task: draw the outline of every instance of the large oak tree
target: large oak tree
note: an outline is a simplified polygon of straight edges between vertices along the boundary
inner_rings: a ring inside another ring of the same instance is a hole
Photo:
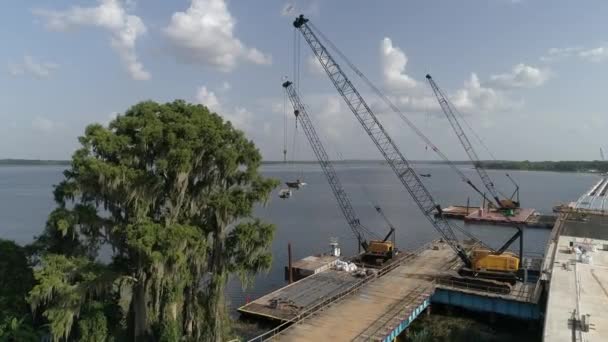
[[[64,172],[65,179],[54,190],[57,208],[50,214],[45,232],[37,241],[39,267],[35,273],[36,285],[30,293],[29,302],[49,321],[53,338],[103,340],[108,337],[142,340],[222,340],[229,331],[223,290],[230,274],[238,275],[246,283],[255,273],[268,268],[271,262],[269,249],[275,227],[252,216],[255,203],[266,202],[277,181],[260,176],[261,155],[252,142],[240,131],[204,106],[178,101],[162,104],[149,101],[137,104],[111,122],[108,127],[97,124],[89,125],[80,140],[81,148],[73,154],[70,168]]]

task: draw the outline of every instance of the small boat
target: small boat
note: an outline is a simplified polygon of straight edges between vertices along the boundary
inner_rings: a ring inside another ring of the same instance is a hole
[[[290,182],[288,181],[284,183],[289,187],[287,188],[298,189],[299,189],[306,185],[306,183],[302,182],[298,179],[294,182]]]
[[[420,173],[422,174],[418,174],[422,177],[430,178],[432,175],[429,173],[423,174],[425,173]]]
[[[283,199],[287,199],[291,197],[292,195],[292,191],[289,189],[281,189],[279,192],[279,197]]]

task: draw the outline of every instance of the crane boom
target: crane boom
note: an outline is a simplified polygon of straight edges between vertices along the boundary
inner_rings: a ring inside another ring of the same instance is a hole
[[[349,197],[345,191],[339,179],[331,161],[316,132],[307,111],[295,89],[292,82],[286,81],[283,86],[293,106],[296,119],[300,121],[301,126],[314,152],[336,198],[340,208],[349,226],[357,238],[361,247],[367,251],[367,242],[362,232],[365,230],[356,214]]]
[[[337,90],[386,160],[391,168],[412,197],[419,208],[427,219],[462,260],[467,267],[471,267],[471,261],[466,252],[458,240],[450,223],[442,214],[442,207],[435,202],[432,196],[406,158],[399,150],[371,109],[331,55],[327,49],[320,41],[307,23],[308,19],[301,15],[293,22],[294,27],[300,31]],[[436,217],[435,212],[441,214]]]
[[[492,180],[482,164],[476,152],[455,115],[451,105],[444,94],[429,74],[427,74],[426,77],[443,111],[456,134],[469,158],[474,164],[475,169],[480,177],[484,185],[498,205],[498,208],[502,208],[506,205],[500,198],[497,190]]]

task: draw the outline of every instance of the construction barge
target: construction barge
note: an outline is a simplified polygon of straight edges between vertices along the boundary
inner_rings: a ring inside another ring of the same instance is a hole
[[[338,269],[335,265],[342,260],[339,256],[329,255],[322,255],[310,256],[295,262],[292,266],[292,275],[294,282],[250,302],[237,309],[243,316],[264,319],[279,322],[290,322],[308,312],[334,301],[355,290],[371,280],[382,276],[413,257],[415,253],[402,252],[380,267],[365,267],[359,261],[360,257],[348,258],[342,258],[347,262],[358,266],[358,272],[350,272]],[[285,266],[285,279],[288,280],[289,266]]]
[[[433,302],[440,304],[458,306],[471,310],[489,311],[513,316],[518,318],[536,320],[539,316],[537,305],[541,290],[538,281],[518,282],[505,291],[503,287],[493,286],[489,282],[478,283],[466,277],[458,277],[458,271],[463,265],[448,244],[440,240],[435,240],[412,252],[398,254],[382,267],[348,272],[320,262],[315,265],[324,270],[287,285],[248,303],[237,309],[241,316],[275,323],[276,327],[250,341],[278,340],[293,341],[331,340],[336,341],[392,341],[400,334]],[[473,250],[478,245],[467,243],[467,250]],[[336,263],[327,258],[328,263]]]
[[[495,209],[465,206],[449,206],[443,209],[443,215],[448,218],[462,220],[466,223],[475,224],[510,225],[516,224],[530,228],[545,228],[550,229],[554,226],[557,216],[553,215],[545,215],[538,213],[535,209],[529,208],[518,208],[513,210],[513,216],[506,216]]]

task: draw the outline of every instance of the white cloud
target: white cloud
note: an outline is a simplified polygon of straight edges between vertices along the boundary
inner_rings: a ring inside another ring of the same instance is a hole
[[[394,90],[402,90],[400,91],[411,89],[417,86],[417,82],[411,77],[404,72],[408,61],[407,57],[401,49],[393,45],[391,39],[386,37],[382,40],[381,47],[381,61],[384,80],[388,87]]]
[[[178,12],[174,13],[169,24],[164,30],[173,48],[171,52],[175,54],[177,58],[185,62],[207,65],[222,71],[228,72],[234,69],[240,61],[247,61],[255,64],[266,65],[271,64],[271,57],[254,48],[248,48],[240,40],[234,36],[234,29],[236,22],[229,11],[224,0],[192,0],[189,8],[184,12]]]
[[[52,74],[59,66],[55,63],[38,61],[32,57],[27,54],[20,63],[10,65],[9,68],[10,73],[15,76],[24,75],[28,74],[38,78],[49,78]]]
[[[63,127],[63,124],[55,122],[49,119],[42,117],[36,117],[32,122],[32,128],[36,131],[44,133],[50,133],[54,131],[59,128]]]
[[[500,88],[531,88],[540,86],[548,80],[550,76],[550,70],[538,68],[521,63],[514,66],[510,72],[496,75],[491,75],[487,85],[488,85]]]
[[[310,55],[307,59],[306,64],[307,64],[307,68],[310,73],[318,76],[325,75],[325,71],[323,67],[319,61],[314,55]]]
[[[201,104],[207,107],[211,110],[217,112],[221,110],[220,103],[217,97],[213,91],[209,91],[206,86],[201,86],[198,90],[196,96],[196,100]]]
[[[102,122],[103,125],[106,126],[107,126],[119,116],[121,114],[118,112],[110,112],[112,113],[108,114],[106,118]]]
[[[63,11],[47,10],[37,9],[33,13],[47,19],[47,28],[60,31],[69,29],[76,26],[89,26],[98,27],[107,30],[111,36],[111,46],[118,54],[131,77],[136,80],[148,80],[151,76],[139,60],[135,51],[135,44],[137,39],[146,33],[147,29],[140,17],[128,14],[124,3],[118,0],[99,0],[99,6],[95,7],[83,7],[75,6]]]
[[[393,44],[390,38],[384,38],[381,43],[381,50],[380,54],[383,78],[391,100],[402,110],[423,113],[441,113],[438,103],[429,86],[418,81],[406,73],[406,68],[408,60],[407,55],[398,47]],[[482,85],[477,75],[473,73],[470,79],[464,82],[464,86],[452,94],[448,95],[453,104],[460,110],[468,112],[491,112],[509,109],[515,105],[514,101],[509,100],[505,93],[488,85]],[[540,76],[535,75],[535,71],[523,65],[523,70],[516,65],[513,75],[496,75],[497,80],[506,85],[508,82],[512,86],[527,84],[545,82]],[[380,111],[387,111],[386,107]],[[545,77],[544,72],[541,76]]]
[[[231,84],[229,82],[225,81],[224,81],[221,86],[220,90],[225,92],[226,91],[230,90],[231,88]]]
[[[225,120],[227,120],[231,122],[233,126],[249,133],[251,133],[252,126],[251,124],[253,117],[253,113],[245,108],[243,107],[235,107],[235,109],[224,112],[226,113],[221,113]]]
[[[577,57],[583,60],[593,62],[601,62],[608,59],[608,46],[598,46],[596,47],[574,47],[556,48],[552,48],[548,50],[546,55],[541,57],[541,61],[546,62],[552,62],[557,60],[566,58],[571,57]]]
[[[250,133],[253,127],[252,125],[253,113],[244,107],[238,106],[231,108],[231,106],[223,104],[214,91],[209,90],[206,86],[202,86],[197,90],[196,101],[201,104],[204,105],[225,119],[231,121],[234,127]]]
[[[564,48],[551,48],[548,50],[546,55],[541,57],[541,61],[547,62],[551,62],[562,58],[569,57],[581,51],[583,49],[580,47],[566,47]]]
[[[282,8],[281,13],[282,16],[291,16],[296,15],[296,8],[294,3],[285,3]]]
[[[608,47],[602,47],[604,46],[600,47],[579,51],[578,56],[586,60],[594,62],[600,62],[606,59],[608,59]]]
[[[302,7],[298,6],[295,2],[288,2],[283,5],[280,12],[281,16],[290,17],[295,16],[300,14],[304,14],[306,16],[315,15],[319,15],[319,6],[318,2],[314,0],[309,0],[311,1],[307,1],[309,7]]]
[[[472,72],[470,79],[464,82],[464,87],[457,91],[451,98],[451,102],[460,110],[468,112],[492,112],[506,110],[518,106],[518,105],[507,98],[503,93],[492,88],[482,86],[477,75]]]

